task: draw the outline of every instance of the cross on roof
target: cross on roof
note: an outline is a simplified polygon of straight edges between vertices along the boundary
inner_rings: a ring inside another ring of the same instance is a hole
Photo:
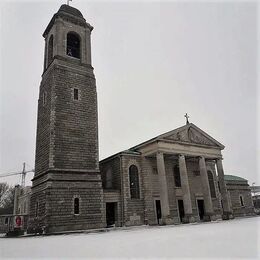
[[[67,0],[67,5],[69,5],[69,2],[73,0]]]
[[[187,113],[183,116],[186,118],[186,124],[189,124],[189,117]]]

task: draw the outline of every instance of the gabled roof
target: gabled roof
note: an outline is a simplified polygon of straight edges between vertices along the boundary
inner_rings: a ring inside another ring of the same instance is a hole
[[[191,123],[190,123],[183,126],[165,133],[151,139],[133,147],[128,150],[135,150],[139,148],[155,141],[165,140],[169,140],[174,141],[180,143],[189,143],[202,145],[219,147],[220,149],[224,149],[224,145],[219,142],[205,132],[195,125]]]

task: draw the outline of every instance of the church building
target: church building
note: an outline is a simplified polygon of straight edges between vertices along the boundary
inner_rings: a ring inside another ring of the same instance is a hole
[[[32,232],[39,230],[49,233],[75,230],[94,229],[112,226],[175,224],[233,218],[232,205],[225,181],[221,152],[224,146],[195,125],[189,122],[187,117],[186,125],[142,143],[103,160],[99,162],[97,100],[96,86],[91,59],[91,33],[93,28],[85,19],[80,11],[68,5],[62,5],[52,18],[43,34],[45,41],[44,67],[39,91],[35,167],[30,205],[30,215],[29,226]],[[244,201],[244,207],[248,207],[248,212],[252,212],[252,204],[249,199]]]

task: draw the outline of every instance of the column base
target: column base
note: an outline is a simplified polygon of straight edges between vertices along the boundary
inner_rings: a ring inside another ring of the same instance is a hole
[[[230,212],[223,212],[222,216],[222,220],[225,220],[234,219],[234,217],[232,213]]]
[[[162,217],[161,221],[161,225],[169,225],[174,224],[174,223],[173,219],[168,216],[166,217]]]
[[[206,222],[210,222],[211,220],[211,215],[204,215],[203,217],[203,221]]]
[[[186,224],[187,223],[194,223],[195,221],[195,217],[192,215],[187,215],[187,214],[183,217],[182,222],[182,223]]]
[[[212,215],[213,217],[214,213],[205,213],[203,217],[203,221],[206,222],[210,222],[212,219]]]

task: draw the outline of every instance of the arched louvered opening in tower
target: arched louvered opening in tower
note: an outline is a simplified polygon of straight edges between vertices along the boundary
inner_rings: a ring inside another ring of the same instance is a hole
[[[74,32],[69,32],[67,35],[67,49],[66,51],[67,55],[72,57],[80,59],[80,37]]]

